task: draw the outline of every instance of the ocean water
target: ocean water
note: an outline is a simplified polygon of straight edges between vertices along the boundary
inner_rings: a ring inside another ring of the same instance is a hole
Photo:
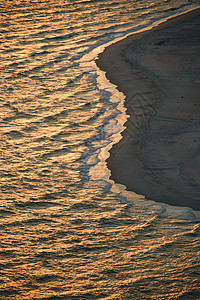
[[[143,1],[107,0],[103,1],[57,0],[19,0],[7,1],[3,0],[0,5],[1,58],[0,63],[1,93],[0,104],[1,184],[0,219],[0,299],[172,299],[200,299],[200,285],[199,215],[191,209],[156,203],[134,193],[126,192],[123,186],[117,185],[109,179],[109,173],[105,161],[113,144],[120,140],[126,118],[122,95],[105,78],[105,74],[96,67],[95,58],[108,45],[114,41],[149,25],[195,7],[200,2],[183,0],[171,1]]]

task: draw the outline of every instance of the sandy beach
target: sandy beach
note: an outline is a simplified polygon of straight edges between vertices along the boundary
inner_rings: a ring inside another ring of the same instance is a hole
[[[149,30],[131,35],[127,38],[108,47],[99,56],[96,62],[99,68],[106,72],[106,78],[117,86],[119,91],[124,92],[128,118],[125,125],[126,129],[122,134],[123,138],[110,149],[110,156],[107,160],[108,167],[111,171],[111,179],[118,183],[125,185],[127,189],[143,195],[148,199],[173,205],[190,207],[196,210],[200,210],[200,119],[200,103],[199,99],[200,91],[200,7],[194,10],[173,18]]]

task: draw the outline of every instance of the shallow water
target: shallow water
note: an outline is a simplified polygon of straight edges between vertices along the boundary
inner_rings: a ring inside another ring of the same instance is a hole
[[[177,1],[113,1],[37,1],[5,1],[1,3],[1,66],[1,107],[0,111],[1,125],[1,193],[0,216],[1,243],[0,256],[0,299],[199,299],[199,225],[196,213],[188,208],[180,208],[157,204],[138,195],[126,192],[122,186],[115,185],[109,178],[109,172],[106,167],[105,160],[113,143],[120,139],[120,132],[126,119],[122,96],[105,79],[103,73],[98,70],[93,59],[109,42],[149,25],[153,22],[194,7],[199,2]]]

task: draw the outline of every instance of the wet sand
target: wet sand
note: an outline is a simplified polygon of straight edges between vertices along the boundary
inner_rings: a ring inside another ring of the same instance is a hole
[[[200,211],[200,101],[199,97],[200,91],[200,7],[192,11],[171,19],[149,30],[132,35],[127,38],[108,47],[99,56],[96,62],[99,68],[105,71],[109,81],[117,85],[119,91],[124,92],[128,118],[125,125],[126,129],[122,134],[123,137],[120,142],[114,145],[110,151],[110,156],[107,160],[108,167],[111,171],[111,179],[118,183],[125,185],[127,189],[143,195],[148,199],[173,205],[190,207]]]

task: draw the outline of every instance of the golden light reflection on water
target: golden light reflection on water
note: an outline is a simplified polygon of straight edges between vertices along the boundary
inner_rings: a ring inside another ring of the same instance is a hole
[[[27,299],[120,299],[173,299],[193,293],[194,297],[198,297],[198,241],[199,231],[197,225],[182,220],[178,221],[164,219],[147,209],[136,205],[131,211],[126,204],[119,203],[119,199],[112,194],[102,179],[99,186],[91,186],[86,170],[85,157],[94,148],[102,142],[102,135],[101,127],[110,115],[105,94],[102,100],[93,77],[80,69],[76,58],[102,38],[103,34],[110,34],[116,30],[124,30],[140,22],[135,16],[140,16],[144,20],[144,13],[150,12],[154,18],[154,5],[149,12],[149,3],[138,6],[137,14],[133,13],[138,3],[123,1],[117,3],[110,0],[105,2],[61,1],[53,2],[5,1],[1,3],[1,33],[3,37],[1,51],[1,70],[0,74],[2,89],[0,108],[1,177],[0,228],[1,232],[0,251],[0,298],[20,300]]]

